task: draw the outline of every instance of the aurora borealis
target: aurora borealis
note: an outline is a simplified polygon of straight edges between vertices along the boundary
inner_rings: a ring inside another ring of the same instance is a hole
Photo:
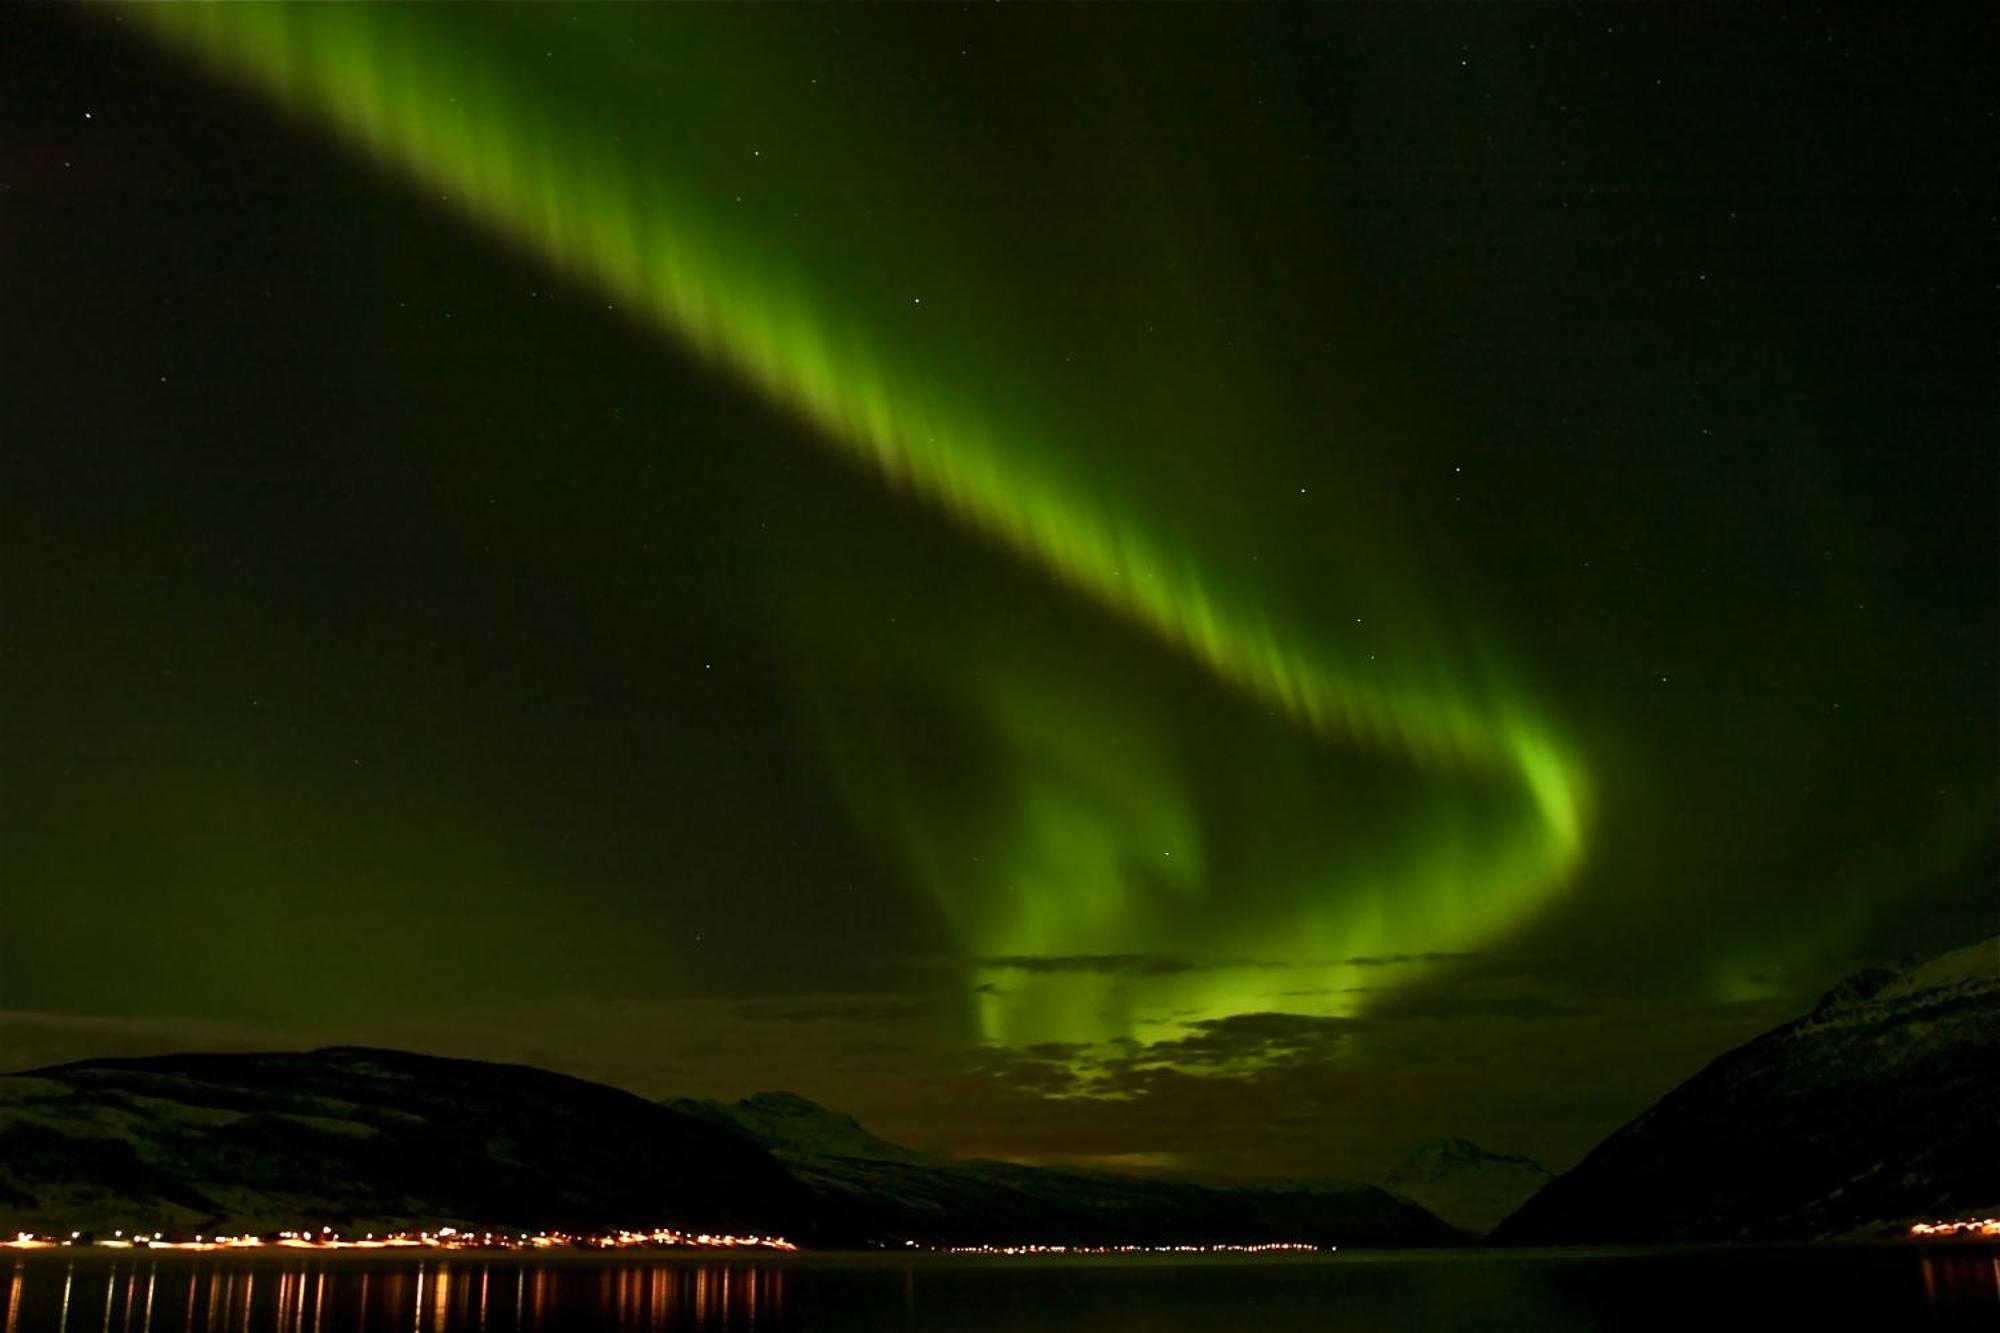
[[[1942,198],[1960,140],[1931,129],[1972,92],[1949,78],[1868,130],[1849,124],[1855,68],[1792,48],[1780,22],[1725,43],[1672,15],[1092,11],[1033,15],[583,7],[165,6],[19,21],[52,70],[8,103],[16,135],[14,308],[48,312],[7,386],[25,430],[7,545],[22,586],[4,822],[18,857],[0,1003],[18,1011],[320,1033],[439,1015],[432,1042],[487,1051],[513,1012],[661,1014],[678,1004],[889,1016],[935,1075],[903,1112],[937,1143],[1114,1156],[1097,1131],[997,1145],[936,1109],[972,1087],[1041,1104],[1200,1102],[1314,1069],[1334,1122],[1389,1118],[1367,1098],[1506,1021],[1528,1029],[1618,1011],[1709,1023],[1803,997],[1846,967],[1990,921],[1993,642],[1990,460],[1977,438],[1967,309],[1927,272],[1967,253],[1962,208],[1883,202]],[[605,1057],[643,1083],[653,1034]],[[823,1076],[866,1098],[865,1054]],[[675,1076],[704,1078],[699,1039],[684,1037]]]
[[[1311,738],[1384,752],[1423,771],[1491,777],[1525,808],[1501,817],[1515,826],[1444,855],[1435,821],[1385,885],[1310,889],[1294,902],[1246,912],[1240,902],[1196,912],[1207,947],[1306,966],[1310,982],[1338,967],[1310,961],[1403,951],[1448,953],[1478,946],[1557,889],[1583,851],[1585,774],[1519,700],[1486,684],[1436,642],[1420,645],[1421,675],[1374,668],[1362,653],[1272,610],[1269,578],[1229,576],[1204,554],[1193,516],[1132,505],[1141,490],[1116,468],[1087,486],[1064,461],[1080,452],[1076,426],[975,404],[983,377],[880,325],[865,294],[840,291],[845,261],[811,254],[792,228],[731,225],[712,217],[720,192],[674,179],[674,156],[606,147],[618,141],[588,110],[577,112],[506,71],[532,44],[470,56],[450,25],[421,10],[189,7],[136,10],[226,73],[240,74],[336,128],[503,236],[631,306],[804,420],[815,435],[1199,664],[1226,685],[1280,710]],[[1019,814],[985,841],[1004,844],[999,867],[969,880],[938,865],[935,811],[902,808],[913,788],[897,783],[890,811],[861,813],[909,850],[966,952],[978,957],[1070,958],[1184,952],[1190,940],[1173,898],[1206,897],[1200,835],[1170,813],[1177,793],[1089,773],[1158,725],[1104,726],[1100,717],[1047,717],[1073,703],[1044,683],[1015,680],[976,704],[1017,753]],[[1210,1019],[1255,1007],[1239,985],[1173,976],[1011,1000],[1014,989],[984,995],[982,1035],[1008,1042],[1132,1037],[1131,1003],[1171,1004]],[[773,138],[793,139],[811,112],[785,106],[777,90],[809,94],[794,72],[729,63],[736,76],[765,89]],[[698,118],[715,94],[698,88],[653,113]],[[1372,578],[1394,578],[1397,564],[1379,542],[1366,551]],[[769,188],[771,206],[812,205],[783,179]],[[946,297],[985,316],[998,302]],[[525,25],[537,41],[553,15],[540,14]],[[1464,817],[1448,807],[1433,816],[1457,828]],[[1179,846],[1182,864],[1155,870]]]

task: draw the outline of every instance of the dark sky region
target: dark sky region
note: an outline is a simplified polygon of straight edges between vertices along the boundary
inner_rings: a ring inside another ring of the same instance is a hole
[[[1376,1176],[1424,1137],[1451,1132],[1561,1165],[1720,1050],[1797,1011],[1844,971],[1994,931],[1996,738],[1993,107],[1981,10],[1532,6],[1363,8],[7,8],[0,16],[0,1061],[14,1068],[85,1054],[360,1041],[535,1062],[668,1096],[787,1087],[858,1113],[887,1135],[950,1151],[1223,1173]]]

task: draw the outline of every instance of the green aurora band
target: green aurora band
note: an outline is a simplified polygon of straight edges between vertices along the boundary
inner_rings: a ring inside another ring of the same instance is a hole
[[[1506,809],[1504,832],[1492,837],[1417,836],[1418,851],[1374,863],[1368,888],[1307,881],[1284,913],[1240,913],[1226,901],[1163,917],[1150,906],[1202,894],[1203,865],[1191,814],[1158,787],[1170,760],[1147,752],[1156,717],[1071,697],[1030,657],[992,663],[979,706],[1025,773],[1071,775],[1030,788],[987,844],[999,866],[978,885],[940,862],[946,839],[979,836],[923,816],[923,795],[843,781],[853,813],[933,892],[976,980],[978,1035],[995,1044],[1131,1041],[1148,1014],[1174,1013],[1182,1023],[1271,1008],[1268,971],[1285,966],[1289,1010],[1337,1016],[1360,1005],[1344,958],[1375,953],[1438,954],[1477,949],[1530,917],[1574,876],[1587,850],[1591,800],[1586,767],[1504,671],[1472,669],[1438,643],[1385,670],[1358,646],[1332,639],[1222,560],[1204,560],[1186,518],[1083,463],[1074,422],[1025,408],[969,379],[962,358],[853,300],[844,274],[804,235],[716,196],[695,164],[602,122],[601,104],[620,94],[546,76],[528,60],[574,37],[558,10],[413,7],[194,4],[122,8],[123,18],[329,130],[460,213],[675,339],[801,420],[826,444],[1182,656],[1230,692],[1318,742],[1475,791]],[[648,95],[692,115],[733,86],[694,50],[647,67],[686,76]],[[735,72],[738,103],[779,99],[791,71]],[[1181,847],[1182,860],[1137,884],[1130,869],[1136,847]],[[1112,751],[1134,756],[1123,776],[1096,761]],[[1153,954],[1197,958],[1195,967],[1145,963]],[[835,754],[867,737],[831,735]],[[739,106],[742,115],[813,114]]]

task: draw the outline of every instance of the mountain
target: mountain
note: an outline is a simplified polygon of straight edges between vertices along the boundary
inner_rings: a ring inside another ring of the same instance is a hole
[[[1495,1230],[1492,1240],[1509,1243],[1601,1243],[1812,1239],[1900,1231],[1913,1221],[2000,1213],[2000,1154],[1993,1150],[1993,1130],[2000,1121],[2000,936],[1918,966],[1861,973],[1829,992],[1812,1013],[1726,1054],[1600,1145],[1577,1167],[1556,1179]]]
[[[1347,1184],[1231,1185],[934,1157],[881,1140],[850,1118],[788,1093],[763,1093],[732,1104],[687,1100],[667,1103],[676,1112],[735,1128],[745,1139],[771,1151],[821,1203],[831,1226],[876,1244],[982,1245],[1024,1242],[1090,1244],[1252,1243],[1286,1241],[1359,1246],[1422,1246],[1461,1243],[1468,1238],[1415,1205],[1374,1186]]]
[[[335,1048],[302,1053],[202,1054],[83,1061],[0,1078],[0,1232],[132,1231],[217,1234],[327,1225],[348,1233],[426,1226],[574,1230],[666,1226],[688,1231],[772,1234],[819,1246],[1027,1241],[1115,1244],[1293,1240],[1360,1245],[1443,1243],[1460,1237],[1416,1206],[1364,1186],[1233,1189],[932,1158],[874,1138],[853,1120],[787,1094],[767,1094],[728,1106],[702,1102],[654,1103],[624,1091],[537,1069],[363,1048]]]
[[[1551,1171],[1529,1158],[1496,1154],[1460,1138],[1440,1138],[1418,1147],[1397,1166],[1385,1182],[1392,1191],[1414,1201],[1447,1223],[1475,1234],[1485,1234],[1554,1178]]]
[[[729,1105],[701,1099],[679,1099],[664,1103],[671,1109],[744,1134],[768,1150],[792,1160],[848,1160],[923,1163],[937,1160],[874,1136],[849,1115],[833,1112],[807,1099],[787,1092],[776,1091],[757,1094]]]
[[[403,1223],[572,1228],[665,1225],[702,1230],[799,1234],[811,1228],[813,1206],[805,1191],[770,1155],[712,1123],[684,1116],[630,1093],[537,1069],[357,1048],[336,1048],[305,1053],[202,1055],[83,1061],[0,1079],[0,1231],[165,1230],[175,1233],[261,1231],[309,1223],[356,1231],[393,1229]]]

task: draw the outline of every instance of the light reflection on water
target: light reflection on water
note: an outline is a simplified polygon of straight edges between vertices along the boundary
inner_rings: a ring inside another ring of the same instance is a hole
[[[2000,1249],[1957,1247],[1579,1254],[1484,1252],[1222,1262],[1123,1260],[1084,1262],[949,1261],[865,1256],[716,1262],[631,1256],[610,1259],[472,1255],[443,1258],[52,1253],[0,1258],[5,1333],[514,1333],[850,1329],[1173,1330],[1599,1329],[1749,1327],[1993,1328],[2000,1323]]]
[[[779,1327],[787,1275],[781,1267],[678,1262],[573,1264],[466,1258],[370,1263],[337,1259],[195,1258],[135,1255],[110,1259],[94,1256],[17,1259],[7,1273],[4,1333],[325,1333],[398,1330],[413,1333],[518,1333],[579,1327],[626,1331],[663,1329],[726,1330]]]

